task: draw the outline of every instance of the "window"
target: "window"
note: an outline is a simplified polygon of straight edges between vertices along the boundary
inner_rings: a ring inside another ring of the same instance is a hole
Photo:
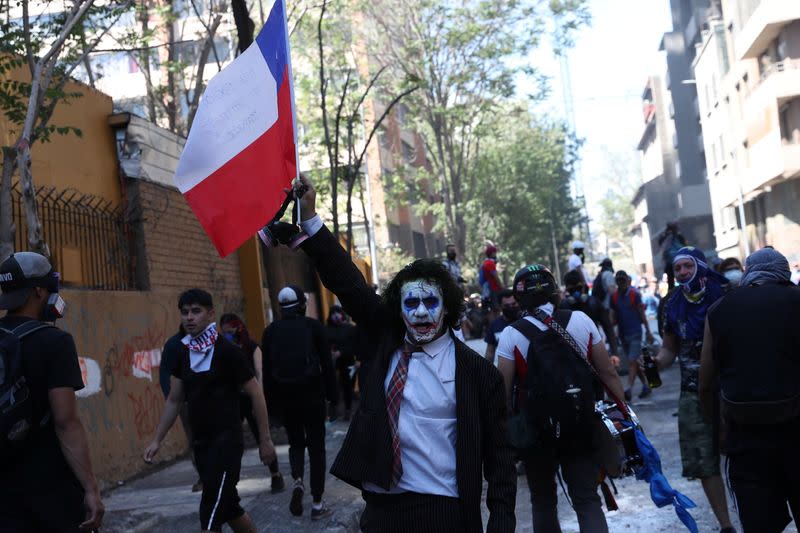
[[[676,178],[680,178],[681,176],[681,165],[679,160],[677,161],[675,161],[674,170],[675,168],[675,174]]]

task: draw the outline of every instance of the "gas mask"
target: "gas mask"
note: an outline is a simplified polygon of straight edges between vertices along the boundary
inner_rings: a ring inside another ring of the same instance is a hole
[[[420,279],[404,283],[401,288],[401,311],[409,339],[413,342],[420,345],[428,343],[435,339],[441,332],[444,324],[444,312],[442,292],[440,287],[436,284],[426,280]]]

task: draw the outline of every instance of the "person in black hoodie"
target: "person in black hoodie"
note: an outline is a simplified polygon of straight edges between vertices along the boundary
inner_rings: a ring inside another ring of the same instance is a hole
[[[311,519],[316,520],[329,516],[332,512],[322,499],[325,485],[326,456],[325,443],[326,399],[336,404],[336,382],[330,351],[322,324],[317,320],[306,316],[306,297],[301,288],[289,284],[280,291],[278,297],[281,308],[281,317],[266,328],[262,336],[263,368],[264,375],[269,379],[282,407],[283,421],[288,436],[291,472],[294,482],[289,512],[298,517],[303,514],[304,478],[304,460],[306,447],[309,455],[312,502]]]

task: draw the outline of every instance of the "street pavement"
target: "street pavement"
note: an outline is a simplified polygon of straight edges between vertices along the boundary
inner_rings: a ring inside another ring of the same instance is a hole
[[[112,490],[105,495],[107,513],[103,532],[197,532],[199,527],[197,512],[200,496],[189,489],[197,477],[189,460],[182,460]],[[241,479],[238,486],[244,508],[250,513],[261,532],[282,533],[297,533],[316,532],[341,533],[358,531],[358,517],[363,507],[359,491],[330,476],[327,477],[325,499],[335,512],[330,518],[317,522],[310,520],[310,496],[306,497],[306,510],[303,517],[293,517],[288,510],[291,483],[288,466],[288,447],[282,434],[275,435],[281,470],[287,480],[287,490],[277,495],[270,494],[268,472],[258,459],[257,449],[248,449],[243,459]],[[699,481],[682,478],[678,442],[676,413],[679,390],[679,376],[677,368],[673,367],[662,374],[663,386],[647,399],[639,400],[634,396],[633,406],[648,436],[660,453],[664,472],[672,486],[694,500],[698,506],[690,511],[697,521],[701,533],[718,531],[719,527],[704,495]],[[648,484],[630,477],[616,481],[619,510],[606,513],[610,532],[640,533],[660,533],[685,531],[671,506],[659,509],[651,502]],[[524,477],[519,477],[517,497],[517,532],[532,532],[530,497]],[[340,446],[347,428],[346,423],[338,421],[328,425],[327,451],[329,466]],[[564,496],[559,494],[559,515],[564,533],[578,533],[577,517]],[[482,354],[485,346],[479,341],[470,341],[470,345]],[[730,512],[739,531],[733,504],[729,501]],[[793,525],[785,531],[797,532]],[[489,516],[484,508],[484,519]]]

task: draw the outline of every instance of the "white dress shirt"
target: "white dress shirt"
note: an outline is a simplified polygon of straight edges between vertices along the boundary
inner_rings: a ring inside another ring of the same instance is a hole
[[[421,347],[423,351],[413,353],[410,362],[399,413],[398,427],[403,473],[398,485],[387,491],[371,483],[364,483],[364,489],[378,493],[393,493],[412,492],[453,497],[458,497],[456,473],[456,402],[455,379],[455,344],[448,333]],[[402,352],[398,349],[392,357],[384,384],[387,390]]]

